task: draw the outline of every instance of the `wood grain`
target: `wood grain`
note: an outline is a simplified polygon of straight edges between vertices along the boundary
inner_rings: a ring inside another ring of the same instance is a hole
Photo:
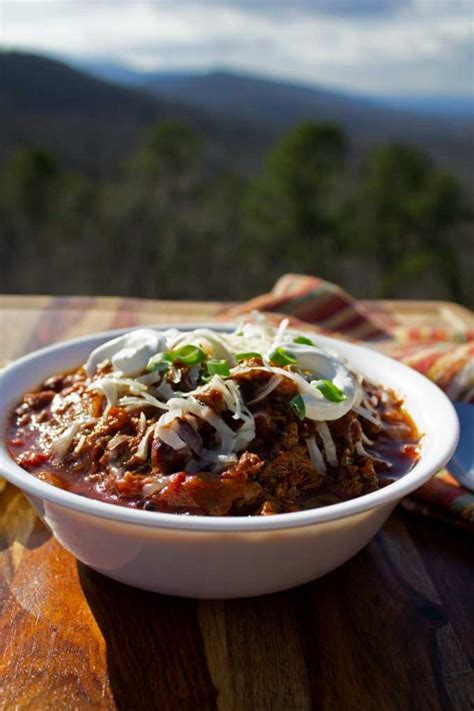
[[[473,710],[474,706],[474,590],[472,538],[397,510],[377,537],[357,556],[328,576],[290,591],[247,600],[197,602],[143,592],[108,579],[78,563],[48,534],[21,493],[8,484],[0,496],[0,709],[68,709],[196,709],[286,711],[316,709],[331,711]],[[1,319],[7,320],[9,338],[2,345],[5,359],[13,358],[28,349],[93,330],[122,325],[212,318],[223,305],[169,304],[106,299],[12,297],[2,302]]]

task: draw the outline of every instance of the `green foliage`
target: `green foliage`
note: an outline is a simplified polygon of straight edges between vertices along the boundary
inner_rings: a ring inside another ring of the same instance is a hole
[[[334,175],[342,169],[347,151],[346,139],[341,129],[337,126],[330,124],[317,124],[308,122],[297,127],[288,133],[270,152],[266,161],[267,171],[281,187],[289,193],[294,200],[306,199],[312,197],[315,192],[324,188]]]
[[[291,270],[316,274],[337,281],[357,295],[446,297],[468,302],[472,299],[472,273],[467,265],[473,257],[472,217],[457,179],[439,170],[420,150],[397,144],[382,146],[370,152],[355,173],[347,140],[339,127],[329,124],[306,123],[291,130],[270,151],[260,172],[252,178],[214,171],[210,151],[196,131],[174,121],[154,125],[114,180],[106,179],[94,183],[81,174],[64,170],[51,155],[38,148],[26,148],[12,154],[0,167],[0,258],[4,272],[3,287],[5,291],[51,293],[111,293],[146,297],[242,299],[269,288],[280,274]]]
[[[70,277],[70,269],[84,276],[84,289],[94,287],[88,280],[87,240],[96,236],[94,222],[97,195],[97,191],[84,176],[63,170],[52,156],[42,150],[34,148],[25,148],[14,153],[0,167],[0,254],[4,291],[45,292],[68,292],[68,285],[75,283]]]
[[[421,276],[429,269],[434,269],[437,278],[448,286],[454,298],[462,299],[462,292],[459,282],[457,260],[461,252],[461,233],[456,230],[467,213],[460,187],[456,179],[437,170],[423,152],[397,143],[377,148],[370,154],[358,189],[353,196],[350,209],[346,211],[347,230],[354,243],[367,252],[374,254],[381,268],[382,274],[380,294],[384,296],[392,296]]]
[[[28,220],[41,220],[49,214],[47,206],[53,195],[56,187],[59,174],[58,164],[50,154],[40,149],[34,148],[25,148],[16,152],[5,162],[0,171],[0,206],[4,208],[11,208]]]
[[[339,127],[329,124],[305,123],[290,131],[269,153],[262,174],[249,184],[245,205],[248,233],[255,251],[259,249],[264,260],[275,266],[275,277],[282,260],[292,268],[308,268],[328,277],[333,276],[332,259],[335,245],[338,239],[338,212],[341,198],[340,185],[348,148],[344,134]]]
[[[173,121],[167,121],[155,125],[146,132],[143,142],[136,154],[132,159],[130,167],[132,175],[141,182],[148,186],[164,183],[171,189],[178,190],[182,185],[186,186],[190,178],[199,167],[203,152],[203,143],[201,138],[189,127]]]

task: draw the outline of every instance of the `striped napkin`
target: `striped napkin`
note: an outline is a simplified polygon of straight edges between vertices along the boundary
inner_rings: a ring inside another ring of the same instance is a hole
[[[371,307],[356,300],[338,286],[318,278],[306,275],[288,274],[278,280],[271,292],[257,297],[243,304],[224,310],[220,316],[224,318],[235,318],[256,309],[267,313],[272,320],[278,321],[283,314],[288,317],[292,326],[311,326],[317,331],[345,339],[356,340],[400,360],[419,371],[432,380],[453,400],[474,403],[474,329],[458,331],[435,328],[407,328],[381,306]],[[444,468],[431,480],[403,501],[402,505],[406,510],[424,515],[465,529],[474,530],[474,495],[458,483]]]

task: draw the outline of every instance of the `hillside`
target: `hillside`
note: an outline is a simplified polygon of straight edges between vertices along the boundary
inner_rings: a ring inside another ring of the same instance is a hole
[[[429,94],[427,95],[399,95],[384,97],[381,98],[381,103],[391,108],[406,110],[432,116],[451,117],[463,118],[469,121],[474,121],[474,95],[441,96]]]
[[[112,170],[117,161],[128,155],[143,127],[161,119],[174,118],[187,122],[205,135],[209,142],[210,161],[248,172],[254,170],[266,149],[283,131],[303,120],[335,121],[343,127],[352,141],[356,156],[363,154],[369,146],[391,140],[399,140],[422,147],[441,165],[459,176],[466,185],[474,186],[473,165],[473,124],[456,118],[438,118],[386,108],[366,98],[306,86],[225,72],[214,72],[207,74],[179,73],[141,73],[111,65],[89,66],[89,71],[108,76],[109,82],[98,78],[58,61],[24,53],[8,52],[0,54],[0,102],[3,108],[0,123],[0,158],[12,146],[33,143],[50,148],[68,164],[99,174]]]
[[[224,117],[238,116],[253,125],[265,125],[278,133],[300,122],[308,119],[337,122],[343,127],[358,148],[363,150],[367,147],[384,141],[399,140],[421,147],[429,152],[435,160],[457,174],[465,181],[474,184],[474,178],[472,165],[474,150],[473,122],[453,117],[442,118],[386,108],[367,98],[347,95],[331,91],[223,72],[217,72],[204,75],[170,75],[164,74],[148,75],[144,84],[158,96],[188,103],[194,107],[213,112]]]
[[[369,146],[390,140],[399,140],[419,146],[428,151],[436,161],[474,187],[473,163],[474,149],[474,110],[472,97],[445,98],[422,95],[418,96],[370,97],[344,93],[303,84],[291,83],[221,71],[207,73],[185,72],[141,72],[113,63],[90,63],[83,66],[95,75],[120,84],[147,89],[158,96],[218,115],[225,121],[237,117],[253,127],[264,126],[273,133],[277,134],[306,119],[335,121],[342,125],[355,144],[356,152],[362,152]]]
[[[86,170],[93,174],[109,173],[119,160],[126,157],[145,128],[156,121],[175,118],[188,124],[208,138],[210,162],[226,163],[237,158],[237,168],[248,168],[247,161],[258,153],[264,132],[257,127],[252,131],[242,122],[231,117],[224,123],[202,109],[183,106],[165,97],[157,97],[146,91],[123,86],[93,77],[56,60],[18,52],[2,52],[0,56],[0,158],[6,155],[11,148],[23,145],[40,145],[52,151],[68,165]]]
[[[0,121],[0,153],[4,155],[10,147],[25,144],[41,145],[52,150],[70,165],[98,170],[121,154],[121,146],[131,145],[139,127],[167,114],[165,107],[153,97],[92,78],[61,63],[41,57],[17,53],[1,53],[0,58],[0,102],[2,106]]]

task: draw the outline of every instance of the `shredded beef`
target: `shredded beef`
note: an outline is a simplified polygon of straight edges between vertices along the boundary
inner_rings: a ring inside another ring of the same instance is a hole
[[[323,441],[315,423],[307,419],[300,420],[289,405],[297,390],[293,381],[285,379],[265,398],[249,406],[255,420],[255,437],[245,450],[222,464],[211,457],[206,465],[197,464],[203,452],[215,452],[221,440],[212,425],[191,415],[182,417],[177,424],[185,445],[175,450],[151,432],[144,456],[140,457],[138,449],[146,431],[153,427],[161,413],[152,407],[143,406],[144,423],[139,411],[128,411],[122,407],[112,407],[105,411],[104,396],[87,389],[88,379],[84,370],[80,369],[72,373],[50,377],[38,391],[26,394],[12,415],[8,434],[11,454],[23,467],[42,480],[79,494],[114,503],[149,510],[186,514],[217,515],[270,515],[324,505],[356,497],[378,489],[409,470],[418,456],[418,432],[396,396],[366,382],[364,389],[376,402],[381,424],[375,425],[352,410],[339,419],[327,423],[336,449],[338,467],[331,466],[325,453]],[[197,394],[197,400],[217,413],[234,432],[243,424],[227,410],[220,391],[210,388]],[[266,372],[249,370],[236,376],[244,401],[250,403],[271,376]],[[54,454],[54,443],[72,423],[81,419],[90,422],[74,440],[61,461]],[[324,456],[325,470],[318,470],[309,455],[307,440],[312,437]],[[190,375],[187,368],[181,367],[179,389],[191,388]],[[143,486],[154,482],[158,485],[147,495]],[[362,434],[371,445],[362,445]],[[169,379],[170,387],[179,387]]]

